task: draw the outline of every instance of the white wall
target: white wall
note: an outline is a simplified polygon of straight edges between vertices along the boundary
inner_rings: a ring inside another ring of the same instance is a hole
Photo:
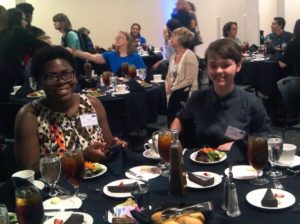
[[[296,20],[300,19],[300,12],[299,14],[300,6],[300,1],[298,0],[285,0],[285,13],[286,25],[285,30],[292,32],[293,32],[294,25],[296,21]]]
[[[0,5],[4,6],[6,9],[12,8],[15,7],[15,0],[0,0]]]

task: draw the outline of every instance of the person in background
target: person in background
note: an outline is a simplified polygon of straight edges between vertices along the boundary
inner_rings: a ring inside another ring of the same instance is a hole
[[[283,68],[287,67],[289,69],[289,73],[288,75],[292,76],[296,76],[300,77],[300,29],[300,19],[298,19],[295,24],[294,27],[293,36],[294,36],[293,40],[289,43],[288,44],[285,50],[282,58],[280,59],[279,64],[280,67]]]
[[[61,155],[65,151],[80,146],[83,150],[84,159],[88,161],[102,161],[105,159],[110,147],[115,144],[123,147],[127,147],[127,143],[116,137],[112,136],[107,119],[105,110],[102,104],[97,98],[74,93],[74,88],[77,82],[75,71],[76,64],[74,58],[65,48],[58,46],[50,46],[42,49],[35,53],[32,59],[32,75],[45,92],[46,96],[27,104],[21,108],[16,117],[15,130],[15,150],[16,160],[21,169],[32,169],[39,174],[39,163],[40,157],[51,154],[56,154]],[[93,123],[85,124],[83,119],[81,119],[82,115],[89,116],[96,116],[97,118]]]
[[[31,24],[33,16],[34,7],[29,3],[20,3],[16,5],[16,9],[17,8],[21,10],[22,10],[25,15],[25,17],[27,24],[27,29],[29,29],[31,33],[34,37],[37,37],[45,35],[45,32],[41,29]]]
[[[88,40],[86,41],[88,52],[93,52],[94,54],[95,50],[94,45],[92,41],[89,36],[90,32],[90,30],[86,29],[88,28],[82,27],[78,29],[78,33],[81,33],[86,36],[84,37]]]
[[[238,45],[241,45],[242,44],[240,40],[237,36],[238,27],[236,22],[227,22],[223,27],[223,37],[226,38],[234,40]]]
[[[281,53],[283,49],[284,50],[287,45],[291,40],[293,36],[292,33],[284,31],[284,28],[286,23],[284,18],[280,17],[274,17],[271,26],[272,33],[268,34],[265,38],[265,43],[267,47],[267,52],[271,53],[275,53],[279,51]]]
[[[147,42],[146,44],[146,39],[140,34],[141,28],[140,24],[136,23],[134,23],[131,25],[131,29],[130,34],[132,37],[133,41],[135,41],[137,47],[139,45],[143,46],[146,46]]]
[[[1,32],[0,45],[0,101],[9,101],[9,95],[13,90],[13,85],[21,85],[24,80],[24,65],[23,60],[25,56],[32,53],[37,49],[47,45],[45,42],[39,40],[32,35],[26,28],[27,22],[26,22],[24,13],[18,9],[14,8],[7,11],[7,28]]]
[[[186,0],[179,0],[176,2],[176,6],[173,11],[171,15],[171,18],[178,20],[179,23],[181,27],[185,27],[189,29],[190,29],[191,19],[188,7]]]
[[[256,133],[267,134],[271,133],[270,120],[262,103],[256,96],[245,91],[235,87],[234,78],[236,73],[241,70],[242,60],[241,48],[236,42],[229,39],[220,39],[211,43],[205,53],[205,57],[207,64],[207,73],[209,78],[213,84],[211,88],[206,90],[196,91],[189,99],[186,103],[184,108],[178,113],[171,126],[171,129],[178,129],[184,136],[184,132],[188,132],[191,126],[195,127],[194,133],[196,140],[195,147],[205,146],[218,147],[224,150],[229,150],[234,140],[245,138],[249,134]]]
[[[92,54],[88,52],[84,52],[73,48],[68,48],[71,53],[75,56],[100,64],[107,64],[113,73],[115,73],[120,76],[121,74],[120,70],[122,63],[126,63],[130,64],[135,65],[137,69],[141,68],[145,68],[145,65],[141,56],[136,53],[136,48],[130,34],[124,31],[120,31],[117,36],[115,42],[116,51],[111,51],[100,54]]]
[[[171,40],[171,45],[175,50],[175,54],[172,55],[169,61],[168,73],[165,80],[165,86],[167,97],[168,99],[172,93],[176,90],[188,86],[192,84],[191,92],[197,90],[198,61],[196,56],[188,47],[194,35],[190,30],[184,27],[179,28],[175,29],[172,35]]]
[[[203,43],[203,40],[200,34],[200,32],[196,15],[196,10],[195,6],[192,2],[188,1],[187,0],[187,4],[190,15],[190,25],[189,29],[194,33],[194,38],[192,42],[192,46],[194,49],[194,47]]]

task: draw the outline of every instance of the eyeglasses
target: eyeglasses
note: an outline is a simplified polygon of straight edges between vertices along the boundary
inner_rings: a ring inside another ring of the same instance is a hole
[[[48,84],[55,84],[57,83],[59,79],[61,79],[66,82],[72,81],[74,78],[74,74],[75,74],[74,70],[66,70],[68,71],[63,71],[59,73],[51,73],[44,75],[44,81]]]

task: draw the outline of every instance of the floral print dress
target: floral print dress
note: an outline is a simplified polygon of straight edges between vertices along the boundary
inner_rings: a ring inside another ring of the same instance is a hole
[[[57,154],[61,156],[64,151],[72,149],[76,147],[81,147],[83,150],[90,145],[96,142],[103,142],[103,136],[101,127],[97,125],[82,127],[80,119],[80,116],[86,114],[95,114],[96,112],[88,98],[84,95],[80,95],[80,102],[77,114],[73,116],[69,116],[64,113],[59,112],[55,112],[50,109],[44,105],[42,103],[43,98],[33,101],[32,104],[37,111],[38,127],[39,143],[41,147],[41,156],[52,154]]]

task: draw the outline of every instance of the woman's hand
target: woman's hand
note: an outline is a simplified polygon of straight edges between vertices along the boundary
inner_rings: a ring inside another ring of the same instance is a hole
[[[170,95],[172,92],[171,88],[172,86],[168,84],[167,83],[165,88],[166,92],[166,95]]]
[[[112,141],[112,144],[115,145],[119,145],[123,148],[127,148],[128,144],[127,142],[122,140],[117,137],[114,137]]]
[[[96,142],[86,148],[83,152],[84,160],[93,162],[97,162],[105,159],[105,154],[107,150],[107,143],[103,142],[102,143],[98,142]]]

